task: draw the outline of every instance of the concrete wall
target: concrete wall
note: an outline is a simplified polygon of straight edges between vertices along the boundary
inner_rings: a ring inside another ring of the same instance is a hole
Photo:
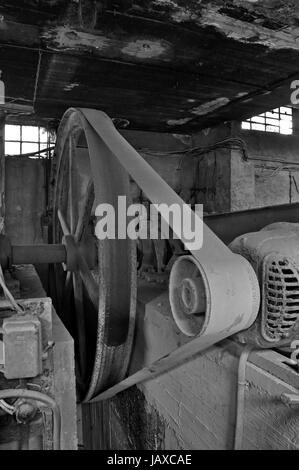
[[[244,161],[244,152],[235,144],[230,144],[232,148],[230,150],[223,148],[208,153],[201,159],[199,169],[199,187],[206,186],[205,194],[200,193],[206,212],[222,212],[244,210],[257,207],[299,202],[299,134],[290,136],[254,131],[242,131],[239,123],[226,123],[214,129],[205,129],[192,137],[192,146],[201,146],[212,145],[227,138],[236,137],[244,141],[247,149],[248,161]]]
[[[184,201],[192,204],[199,203],[204,204],[204,211],[208,213],[215,212],[226,212],[231,210],[233,197],[231,191],[237,192],[237,188],[232,186],[232,171],[236,172],[233,178],[240,186],[249,188],[247,180],[252,178],[252,166],[243,162],[237,157],[236,164],[232,167],[232,159],[231,150],[227,148],[222,148],[209,151],[201,151],[206,147],[231,136],[231,124],[225,124],[215,129],[211,129],[192,136],[136,132],[132,131],[123,132],[124,137],[133,145],[147,161],[177,193],[181,196]],[[247,201],[240,204],[240,209],[250,207],[251,201],[251,189],[248,189]],[[135,198],[142,198],[136,187],[133,193]],[[193,150],[192,154],[185,152]]]
[[[173,370],[156,378],[134,387],[103,403],[83,406],[83,428],[85,449],[130,449],[169,450],[192,449],[213,450],[217,449],[228,450],[233,448],[236,412],[238,358],[241,351],[230,341],[224,341]],[[284,358],[276,353],[267,352],[253,353],[246,368],[246,396],[245,400],[243,449],[299,449],[299,420],[298,413],[287,406],[280,399],[282,393],[297,393],[298,381],[298,374],[283,364]],[[182,345],[186,341],[186,337],[180,333],[173,321],[168,300],[167,292],[156,286],[143,286],[138,303],[136,335],[130,374]]]
[[[42,216],[45,212],[46,207],[45,192],[45,161],[41,160],[21,157],[6,157],[5,180],[5,232],[10,238],[13,244],[30,244],[43,243]]]
[[[212,151],[208,151],[200,157],[199,172],[199,187],[206,187],[206,192],[202,193],[201,201],[204,205],[204,211],[208,213],[217,212],[228,212],[236,210],[245,210],[251,208],[254,204],[254,170],[252,164],[245,162],[240,152],[231,144],[224,142],[233,136],[233,127],[232,123],[225,123],[216,128],[206,129],[192,136],[192,147],[206,147],[214,145],[219,142],[223,142],[220,147]]]
[[[254,131],[247,131],[241,130],[239,123],[232,123],[232,135],[241,138],[246,144],[249,161],[248,179],[246,184],[238,185],[236,178],[234,184],[232,178],[232,189],[236,189],[232,193],[232,210],[238,210],[238,207],[248,200],[249,193],[251,194],[250,203],[250,207],[261,207],[273,205],[293,203],[299,201],[299,135],[283,135]],[[239,149],[232,152],[232,168],[239,166],[242,159],[242,153]]]

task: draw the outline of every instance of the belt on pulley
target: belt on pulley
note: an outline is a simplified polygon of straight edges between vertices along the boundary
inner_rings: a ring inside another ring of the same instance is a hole
[[[193,339],[118,383],[90,400],[92,402],[106,399],[136,384],[155,377],[181,364],[189,358],[193,357],[214,344],[236,333],[249,327],[255,320],[259,309],[260,295],[258,281],[251,265],[246,259],[239,255],[234,253],[201,221],[203,230],[203,243],[200,249],[190,250],[191,258],[198,270],[204,284],[206,300],[205,318],[200,331]],[[80,108],[75,111],[80,113],[83,126],[86,133],[91,161],[98,158],[99,152],[111,152],[145,194],[151,203],[156,205],[158,211],[160,203],[169,206],[176,204],[182,210],[186,210],[186,204],[179,196],[142,157],[116,129],[111,119],[104,113],[97,110]],[[166,220],[176,236],[185,244],[189,242],[179,230],[174,217]],[[170,303],[173,311],[177,308],[174,304],[173,295],[176,286],[172,287],[170,275]],[[199,217],[194,213],[192,217]]]

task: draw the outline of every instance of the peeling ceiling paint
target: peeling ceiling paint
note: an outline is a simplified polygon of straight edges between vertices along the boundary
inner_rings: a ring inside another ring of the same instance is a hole
[[[228,104],[231,100],[226,97],[220,97],[208,102],[202,104],[189,110],[189,112],[195,115],[196,116],[203,116],[208,114]],[[170,126],[183,125],[195,118],[193,117],[186,117],[184,118],[168,120],[167,123]]]
[[[231,101],[227,98],[225,97],[221,97],[216,99],[198,106],[191,109],[190,112],[198,116],[202,116],[207,114],[215,110],[228,104]]]
[[[91,33],[83,31],[79,31],[69,26],[57,26],[44,31],[42,36],[45,41],[50,43],[52,49],[61,50],[90,50],[98,53],[103,52],[108,52],[116,57],[123,56],[128,56],[143,60],[159,58],[166,61],[170,61],[173,54],[173,45],[166,41],[161,39],[138,38],[134,37],[126,40],[115,37],[111,33],[109,37],[99,31]]]
[[[153,2],[154,6],[156,4],[163,5],[170,8],[171,11],[170,16],[172,20],[178,23],[185,22],[190,22],[195,21],[199,18],[200,12],[201,1],[199,0],[195,8],[194,2],[181,2],[186,4],[184,5],[179,4],[172,0],[157,0]]]
[[[175,119],[169,120],[167,121],[167,125],[172,126],[183,125],[187,123],[194,118],[188,117],[187,118]]]
[[[219,12],[220,8],[208,8],[201,12],[203,13],[199,22],[201,25],[214,27],[228,38],[234,39],[240,42],[260,44],[271,49],[290,49],[299,50],[299,28],[293,28],[291,27],[287,30],[281,31],[277,31],[258,25],[250,23],[244,23],[244,21],[239,20]]]
[[[297,21],[299,17],[299,5],[298,0],[231,0],[225,3],[236,9],[239,8],[244,8],[244,10],[250,13],[257,18],[260,17],[260,19],[264,18],[268,22],[269,26],[271,22],[278,25],[279,23],[291,26],[298,25]]]
[[[297,21],[299,18],[299,4],[298,0],[210,0],[153,0],[148,2],[150,8],[154,11],[158,8],[165,13],[168,12],[173,19],[179,21],[186,21],[199,20],[203,10],[214,8],[221,11],[226,12],[233,18],[242,18],[246,21],[251,22],[264,23],[275,29],[275,25],[280,26],[282,22],[285,25],[294,26],[298,25]]]
[[[122,53],[127,55],[136,57],[142,59],[147,59],[161,56],[161,55],[169,53],[171,49],[170,45],[165,42],[166,41],[158,40],[156,41],[144,39],[139,39],[134,41],[130,42],[123,48],[121,50]]]
[[[192,23],[199,27],[212,27],[225,36],[240,42],[261,45],[273,50],[286,49],[299,50],[299,1],[290,0],[282,2],[281,0],[220,0],[190,0],[153,0],[148,3],[148,9],[152,14],[166,16],[174,23]],[[149,59],[165,55],[165,58],[172,49],[172,45],[160,39],[136,37],[132,37],[124,47],[119,38],[112,35],[108,37],[107,32],[101,31],[101,28],[93,31],[78,31],[76,27],[61,25],[44,32],[44,39],[52,40],[59,48],[87,47],[99,51],[111,46],[111,42],[125,55],[133,56],[139,59]],[[137,6],[133,3],[133,9]]]
[[[5,78],[10,96],[30,100],[36,90],[36,112],[56,117],[61,115],[66,107],[76,105],[101,107],[113,116],[122,116],[125,103],[125,116],[130,128],[182,132],[190,131],[233,119],[246,118],[264,111],[288,102],[290,94],[290,83],[299,73],[299,0],[100,0],[102,7],[94,10],[95,0],[86,0],[83,15],[78,14],[78,0],[24,0],[22,10],[17,5],[16,0],[10,1],[0,2],[0,21],[1,63],[6,63]],[[19,62],[20,47],[26,46]],[[37,68],[39,73],[36,84]]]
[[[171,20],[177,23],[193,23],[199,26],[213,27],[226,36],[241,42],[260,44],[272,49],[288,49],[299,50],[299,8],[299,4],[298,0],[220,0],[209,1],[205,0],[191,1],[159,0],[155,0],[150,3],[154,7],[158,5],[168,9],[168,14]]]
[[[98,50],[102,50],[108,47],[109,43],[106,37],[101,35],[97,35],[90,33],[79,31],[81,32],[76,31],[72,28],[67,26],[60,26],[49,29],[43,33],[43,39],[52,41],[57,48],[62,49],[73,49],[77,47],[83,47],[93,48]]]
[[[72,83],[68,84],[64,87],[64,91],[70,91],[79,86],[80,86],[80,84],[75,82],[76,83]]]

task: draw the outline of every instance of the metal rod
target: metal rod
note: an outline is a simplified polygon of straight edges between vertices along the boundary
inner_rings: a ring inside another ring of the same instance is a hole
[[[62,231],[64,236],[69,235],[71,234],[68,226],[64,217],[59,209],[58,208],[58,212],[57,212],[60,224],[61,224]]]
[[[299,203],[289,204],[273,206],[228,213],[208,215],[204,217],[204,222],[223,242],[227,244],[234,240],[238,236],[243,235],[250,232],[259,231],[267,225],[278,222],[282,222],[299,223]]]
[[[53,263],[61,263],[66,262],[66,249],[64,245],[60,244],[56,244],[50,245],[45,244],[41,245],[12,245],[12,264],[40,264],[44,263],[48,264]]]
[[[277,222],[284,222],[299,223],[299,203],[294,204],[280,205],[272,207],[254,209],[229,213],[207,215],[204,218],[205,224],[209,226],[224,243],[229,243],[236,237],[249,232],[257,231],[269,224]],[[12,245],[12,264],[18,264],[61,263],[66,261],[66,249],[64,245],[60,244],[44,245]]]

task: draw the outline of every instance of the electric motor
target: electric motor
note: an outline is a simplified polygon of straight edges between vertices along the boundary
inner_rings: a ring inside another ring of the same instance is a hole
[[[243,235],[234,240],[230,245],[232,251],[241,255],[250,262],[256,273],[260,284],[261,298],[260,310],[256,320],[250,328],[238,334],[238,339],[243,342],[256,344],[257,346],[265,348],[289,345],[299,334],[299,224],[287,223],[282,222],[269,225],[260,231]]]

